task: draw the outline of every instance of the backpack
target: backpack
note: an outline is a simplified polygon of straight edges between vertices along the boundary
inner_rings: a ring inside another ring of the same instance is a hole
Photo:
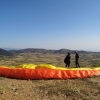
[[[66,56],[64,59],[64,63],[66,63]]]

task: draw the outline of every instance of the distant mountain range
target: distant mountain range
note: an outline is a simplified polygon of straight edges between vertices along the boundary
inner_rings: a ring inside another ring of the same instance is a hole
[[[41,49],[37,48],[39,49],[35,48],[25,48],[27,49],[14,50],[9,50],[10,53],[54,53],[58,54],[56,53],[61,54],[67,54],[68,52],[72,53],[76,53],[74,52],[76,51],[80,53],[86,53],[84,54],[89,53],[100,53],[98,52],[94,52],[81,50],[80,51],[78,50],[74,50],[66,49],[52,50],[45,49]]]
[[[10,56],[16,53],[45,53],[43,54],[48,53],[52,54],[50,53],[54,54],[52,53],[57,54],[67,54],[69,52],[72,54],[76,52],[74,51],[79,51],[77,52],[85,54],[92,53],[100,53],[100,52],[96,52],[86,51],[80,50],[82,51],[74,50],[66,49],[52,50],[43,49],[29,48],[17,50],[5,50],[1,48],[0,49],[0,55],[6,56]]]

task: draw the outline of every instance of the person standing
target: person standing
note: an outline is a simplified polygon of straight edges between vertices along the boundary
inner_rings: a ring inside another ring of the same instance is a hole
[[[65,56],[64,63],[67,65],[65,66],[69,68],[70,66],[70,61],[71,57],[69,51],[66,57]]]
[[[76,51],[75,53],[75,62],[76,68],[79,67],[80,69],[79,60],[78,62],[79,56],[79,55]]]

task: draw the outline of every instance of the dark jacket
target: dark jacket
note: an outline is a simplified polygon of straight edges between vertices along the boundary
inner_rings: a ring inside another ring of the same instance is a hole
[[[69,53],[65,58],[64,61],[64,63],[70,63],[70,59],[71,57]]]
[[[77,61],[79,57],[78,53],[76,53],[75,58],[76,62]]]

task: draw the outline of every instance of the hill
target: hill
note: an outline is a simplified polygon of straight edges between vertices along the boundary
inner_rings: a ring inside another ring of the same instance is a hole
[[[0,49],[0,56],[11,56],[12,54],[12,53],[1,48]]]

